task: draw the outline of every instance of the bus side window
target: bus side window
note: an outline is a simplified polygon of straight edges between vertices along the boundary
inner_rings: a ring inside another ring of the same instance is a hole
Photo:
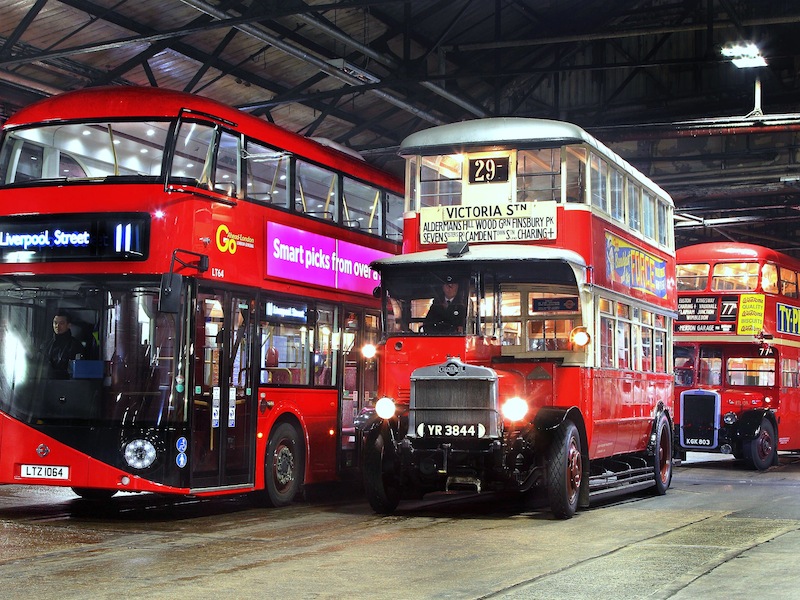
[[[182,123],[176,138],[175,154],[170,173],[170,180],[175,183],[198,186],[208,190],[211,177],[211,157],[210,150],[215,137],[215,128],[208,124],[187,121]]]
[[[295,177],[296,181],[297,203],[295,209],[315,218],[338,222],[338,175],[331,171],[297,159]]]
[[[248,180],[246,191],[248,197],[258,202],[284,208],[288,208],[287,177],[287,170],[289,159],[283,152],[251,140],[247,140],[244,156],[246,164],[245,168]]]
[[[240,186],[238,185],[239,179],[239,157],[241,154],[239,147],[240,143],[240,137],[227,132],[223,132],[220,137],[215,164],[215,172],[213,180],[213,187],[214,191],[228,196],[234,198],[238,197]]]

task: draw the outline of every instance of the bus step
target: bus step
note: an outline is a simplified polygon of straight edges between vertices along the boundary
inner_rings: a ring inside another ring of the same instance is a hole
[[[474,488],[477,493],[481,493],[481,482],[478,478],[463,476],[448,476],[446,483],[445,491],[449,492],[454,487],[459,489],[470,488]]]

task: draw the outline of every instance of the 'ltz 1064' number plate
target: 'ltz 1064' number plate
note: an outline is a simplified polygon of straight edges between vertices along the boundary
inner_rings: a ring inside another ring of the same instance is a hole
[[[69,480],[69,467],[65,466],[39,465],[22,464],[20,470],[20,476],[24,478],[49,479],[54,480]]]

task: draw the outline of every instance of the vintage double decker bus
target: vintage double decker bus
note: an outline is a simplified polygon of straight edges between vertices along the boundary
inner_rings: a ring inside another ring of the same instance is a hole
[[[450,124],[415,133],[404,140],[399,151],[406,158],[406,211],[403,255],[377,260],[372,267],[381,273],[386,338],[380,348],[379,398],[376,419],[365,430],[364,487],[374,511],[393,512],[403,496],[443,490],[545,490],[555,516],[568,519],[593,496],[652,487],[662,495],[671,483],[673,378],[671,370],[672,323],[676,304],[671,198],[609,149],[573,124],[538,119],[498,118]]]
[[[676,451],[683,454],[687,451],[733,454],[755,469],[764,470],[778,461],[778,450],[800,450],[800,389],[798,379],[798,362],[800,358],[800,301],[798,297],[799,260],[768,248],[750,244],[722,242],[692,245],[677,250],[678,319],[675,323],[676,429]]]
[[[84,497],[105,498],[119,491],[206,495],[259,491],[273,506],[291,501],[302,484],[334,480],[358,464],[354,416],[376,398],[376,365],[355,350],[379,338],[380,306],[372,293],[380,278],[368,266],[372,260],[399,253],[402,233],[402,183],[349,153],[287,131],[255,117],[201,97],[159,89],[118,87],[78,91],[47,99],[20,111],[5,123],[0,150],[0,472],[0,483],[68,486]]]

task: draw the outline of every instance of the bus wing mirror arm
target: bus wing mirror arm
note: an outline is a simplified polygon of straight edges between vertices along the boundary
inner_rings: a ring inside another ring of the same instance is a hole
[[[159,293],[158,311],[168,313],[179,313],[181,293],[183,285],[183,276],[174,272],[176,262],[187,268],[193,268],[202,273],[208,270],[209,266],[209,256],[183,249],[175,249],[172,254],[169,272],[162,275]],[[198,261],[188,262],[179,256],[178,253],[187,254],[196,257]]]

